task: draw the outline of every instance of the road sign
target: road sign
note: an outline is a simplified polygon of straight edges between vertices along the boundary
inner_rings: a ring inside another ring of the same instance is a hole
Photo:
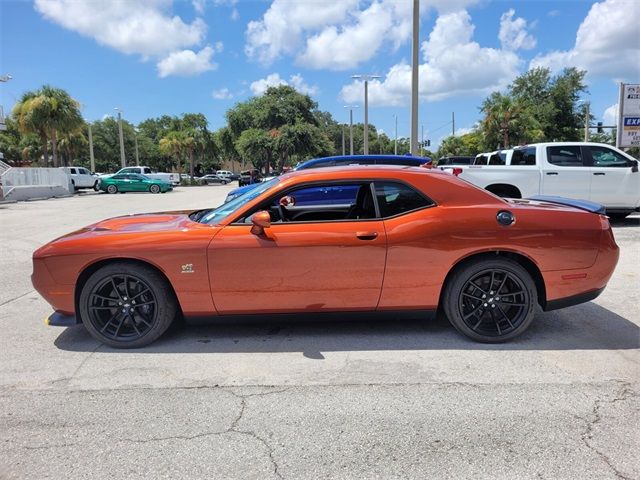
[[[617,145],[620,148],[640,146],[640,84],[620,84],[620,90],[619,105]]]

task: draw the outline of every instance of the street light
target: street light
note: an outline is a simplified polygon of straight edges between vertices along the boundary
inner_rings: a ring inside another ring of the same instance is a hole
[[[363,148],[365,156],[368,154],[368,82],[371,80],[381,78],[377,75],[365,75],[359,74],[357,75],[352,75],[352,79],[357,79],[364,80],[364,143]]]
[[[122,124],[122,110],[117,107],[113,109],[118,112],[118,124],[119,134],[120,150],[121,168],[126,168],[126,160],[125,155],[124,144]]]
[[[349,122],[350,148],[350,155],[354,155],[353,129],[353,110],[354,108],[358,108],[358,105],[345,105],[344,108],[348,108],[349,110],[349,115],[350,119]]]
[[[137,137],[138,131],[138,127],[134,128],[135,149],[136,166],[139,166],[139,156],[138,141]]]

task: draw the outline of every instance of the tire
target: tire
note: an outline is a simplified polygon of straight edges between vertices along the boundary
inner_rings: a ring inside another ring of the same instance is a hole
[[[75,184],[75,181],[73,180],[71,181],[73,190],[75,192],[79,191],[78,190],[78,189]]]
[[[112,194],[114,194],[118,192],[118,188],[116,185],[110,184],[112,185],[108,185],[106,189],[107,193]]]
[[[611,220],[616,221],[621,221],[625,219],[626,217],[630,215],[629,211],[628,213],[616,212],[618,213],[608,213],[607,216],[609,216]]]
[[[83,287],[79,300],[79,309],[81,320],[91,335],[99,341],[115,348],[138,348],[148,345],[160,337],[169,327],[174,320],[178,311],[178,303],[170,286],[163,276],[150,267],[126,262],[114,262],[103,267],[92,274]]]
[[[160,189],[161,190],[159,186],[155,184],[153,184],[149,187],[149,191],[154,194],[160,193]]]
[[[517,263],[503,258],[494,258],[471,261],[457,268],[445,286],[442,303],[444,311],[451,324],[461,333],[475,341],[486,343],[499,343],[508,341],[522,334],[532,322],[535,312],[537,300],[537,292],[535,283],[527,271]]]
[[[221,183],[222,185],[226,185],[228,183],[227,180],[222,180]]]
[[[98,190],[99,192],[99,186],[98,181],[95,181],[94,185],[93,186],[93,190],[97,192]]]

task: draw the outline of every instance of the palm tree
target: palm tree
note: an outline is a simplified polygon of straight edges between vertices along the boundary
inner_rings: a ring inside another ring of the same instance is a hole
[[[78,153],[80,151],[88,146],[88,142],[83,131],[81,128],[62,134],[59,140],[59,149],[67,155],[62,155],[64,166],[68,166],[68,165]]]
[[[13,112],[18,122],[20,130],[24,133],[36,133],[40,136],[43,146],[44,163],[48,163],[47,141],[51,140],[52,150],[53,166],[58,166],[57,137],[59,133],[71,132],[84,124],[80,111],[80,104],[69,95],[65,90],[47,85],[43,85],[39,90],[26,92],[14,108]]]
[[[169,131],[166,136],[160,139],[159,144],[160,151],[165,155],[176,157],[177,165],[177,169],[180,174],[181,170],[181,159],[184,152],[184,136],[182,132],[178,131]]]

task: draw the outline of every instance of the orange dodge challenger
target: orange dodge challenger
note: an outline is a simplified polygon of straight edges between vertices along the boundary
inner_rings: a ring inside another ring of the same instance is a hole
[[[592,300],[604,289],[617,263],[619,252],[603,207],[589,202],[552,197],[529,200],[501,199],[448,173],[423,167],[357,166],[304,170],[276,177],[216,209],[132,215],[101,221],[46,244],[33,253],[33,286],[56,310],[47,320],[51,325],[69,325],[82,322],[95,339],[114,347],[130,348],[145,346],[160,337],[180,313],[186,318],[286,312],[441,310],[458,331],[479,342],[502,342],[520,335],[531,324],[537,304],[547,311]]]

